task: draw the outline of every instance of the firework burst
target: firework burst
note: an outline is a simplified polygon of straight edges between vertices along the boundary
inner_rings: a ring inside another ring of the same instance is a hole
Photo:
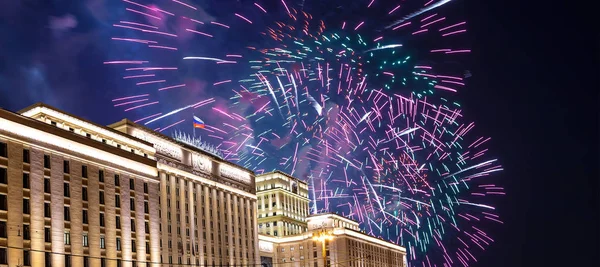
[[[465,23],[438,14],[449,1],[426,1],[417,5],[390,5],[371,0],[363,2],[361,8],[367,10],[386,10],[380,16],[316,17],[288,2],[280,1],[277,13],[269,13],[275,7],[253,2],[253,10],[233,11],[222,21],[217,21],[191,2],[174,1],[164,6],[151,5],[125,0],[127,19],[113,25],[124,30],[124,36],[112,37],[115,41],[135,46],[135,55],[147,55],[144,59],[123,59],[104,62],[125,66],[123,79],[132,80],[145,93],[119,97],[112,102],[124,111],[141,110],[146,114],[136,121],[163,131],[185,121],[194,112],[206,117],[205,137],[213,140],[227,158],[259,173],[279,169],[306,180],[311,186],[312,212],[334,211],[359,221],[366,232],[406,246],[412,266],[469,265],[476,261],[477,250],[483,250],[494,240],[483,230],[488,223],[502,223],[493,206],[493,196],[504,194],[502,187],[485,182],[485,177],[502,169],[495,158],[487,156],[485,144],[491,139],[475,135],[473,123],[465,119],[459,103],[455,102],[456,94],[465,84],[465,78],[458,62],[471,51],[458,40],[466,31]],[[224,44],[222,36],[241,31],[250,38],[243,44],[213,49]],[[201,94],[191,88],[190,78],[202,77],[205,90]],[[219,70],[209,75],[204,71]]]

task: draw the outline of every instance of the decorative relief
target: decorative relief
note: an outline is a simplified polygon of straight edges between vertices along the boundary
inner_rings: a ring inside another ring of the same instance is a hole
[[[247,184],[251,184],[251,181],[250,174],[246,171],[236,168],[230,166],[225,164],[220,164],[220,169],[219,167],[220,175],[223,177],[231,179]]]
[[[208,173],[208,174],[212,173],[212,162],[209,157],[204,156],[194,153],[192,153],[192,164],[193,170]]]
[[[259,250],[263,252],[273,253],[273,243],[265,241],[259,240]]]
[[[171,144],[159,138],[140,130],[134,130],[132,134],[133,136],[148,142],[154,144],[154,147],[158,153],[177,159],[181,161],[183,157],[183,151],[179,146]]]

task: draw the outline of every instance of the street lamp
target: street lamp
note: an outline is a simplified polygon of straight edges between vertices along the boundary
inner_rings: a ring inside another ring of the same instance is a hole
[[[331,241],[334,237],[331,233],[324,230],[322,230],[317,234],[313,234],[313,238],[312,236],[313,241],[318,241],[322,242],[322,251],[323,263],[323,267],[327,267],[326,249],[326,245],[325,241],[327,240]]]

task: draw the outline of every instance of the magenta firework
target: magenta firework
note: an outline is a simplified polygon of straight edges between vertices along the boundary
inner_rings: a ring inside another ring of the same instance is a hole
[[[407,247],[410,266],[469,266],[493,240],[485,230],[490,223],[502,223],[493,205],[496,197],[504,195],[503,188],[488,180],[492,174],[503,170],[496,159],[488,155],[486,145],[490,138],[476,134],[475,123],[466,120],[457,98],[470,75],[462,65],[470,51],[464,40],[467,23],[449,11],[455,1],[393,1],[368,0],[340,6],[328,2],[330,10],[321,12],[308,1],[259,1],[225,7],[203,6],[192,1],[143,1],[123,0],[122,16],[113,23],[116,59],[104,62],[119,70],[130,89],[113,101],[115,107],[138,115],[137,122],[164,133],[176,128],[191,131],[193,115],[203,120],[205,127],[197,131],[201,138],[216,145],[225,158],[260,173],[279,169],[307,181],[310,186],[312,212],[336,212],[357,220],[365,231]]]

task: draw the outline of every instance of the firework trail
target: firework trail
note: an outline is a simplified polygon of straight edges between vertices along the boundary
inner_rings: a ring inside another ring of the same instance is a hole
[[[124,71],[123,78],[145,92],[121,96],[113,101],[114,107],[145,113],[135,122],[165,126],[160,131],[179,125],[193,110],[206,116],[205,136],[218,143],[226,158],[259,173],[279,169],[305,180],[310,184],[312,212],[334,211],[359,221],[366,232],[405,246],[409,252],[410,266],[467,266],[476,262],[476,256],[494,240],[484,230],[489,223],[502,223],[493,206],[494,197],[504,195],[502,187],[486,181],[487,177],[502,170],[496,159],[487,155],[489,138],[478,136],[474,130],[475,124],[466,120],[456,95],[465,84],[464,70],[446,62],[457,62],[470,52],[460,40],[466,30],[466,23],[431,11],[441,12],[451,1],[426,1],[413,8],[371,0],[365,1],[360,8],[371,11],[384,10],[380,17],[351,16],[344,18],[318,18],[308,13],[309,5],[283,1],[275,8],[256,1],[249,9],[231,10],[229,17],[216,19],[209,16],[191,1],[163,1],[160,6],[124,0],[127,16],[114,25],[122,34],[112,38],[123,47],[136,49],[129,55],[149,55],[141,58],[121,58],[105,62]],[[235,48],[220,48],[225,43],[214,38],[239,29],[256,37]],[[204,89],[191,90],[190,78],[206,80]],[[379,31],[384,20],[394,21]],[[190,39],[201,43],[192,45]]]

